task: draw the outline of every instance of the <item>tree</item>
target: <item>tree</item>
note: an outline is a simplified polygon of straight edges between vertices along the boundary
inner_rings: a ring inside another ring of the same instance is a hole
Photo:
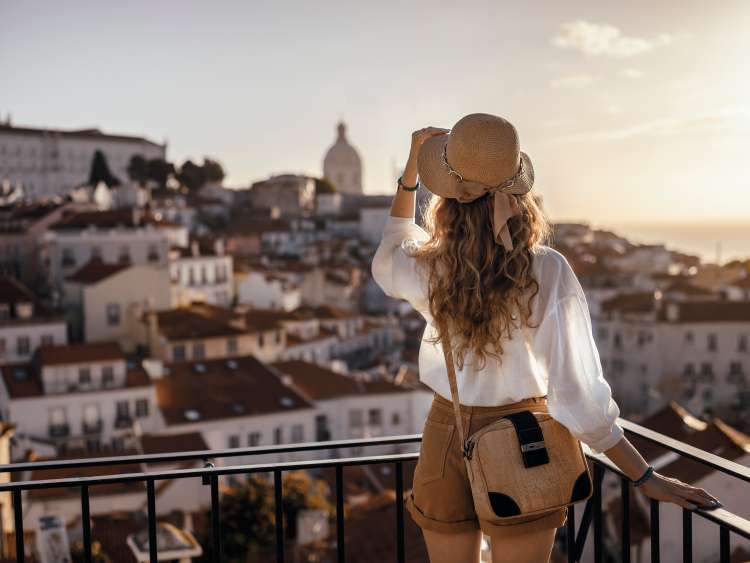
[[[161,189],[165,188],[170,177],[175,174],[175,168],[173,164],[163,159],[155,158],[148,161],[148,178],[156,183]]]
[[[136,154],[131,156],[127,169],[128,176],[130,180],[138,183],[144,185],[149,178],[149,162],[141,154]]]
[[[92,557],[91,559],[93,563],[112,563],[112,559],[103,551],[100,542],[94,540],[91,545],[91,553]],[[73,563],[82,563],[85,561],[83,541],[74,541],[71,547],[71,555]]]
[[[220,501],[222,554],[227,561],[245,561],[249,554],[262,552],[275,546],[275,525],[274,492],[273,484],[256,475],[249,475],[246,481],[221,495]],[[301,471],[290,471],[283,474],[282,480],[284,525],[286,539],[294,539],[297,533],[296,526],[297,515],[300,510],[315,508],[326,510],[332,519],[334,512],[333,507],[328,500],[330,493],[329,487],[324,481],[313,479],[308,473]],[[204,537],[204,558],[208,561],[211,554],[210,539]],[[210,512],[206,512],[206,521],[210,523]]]
[[[221,183],[225,177],[225,173],[221,164],[217,161],[210,159],[206,157],[204,160],[203,167],[206,181],[210,182]]]
[[[110,188],[121,184],[120,180],[111,173],[105,156],[100,150],[96,150],[93,157],[90,170],[89,181],[90,186],[96,186],[99,182],[103,182]]]
[[[180,168],[177,177],[181,184],[188,188],[189,191],[197,191],[205,185],[206,181],[205,171],[202,166],[197,165],[190,160],[187,160]]]

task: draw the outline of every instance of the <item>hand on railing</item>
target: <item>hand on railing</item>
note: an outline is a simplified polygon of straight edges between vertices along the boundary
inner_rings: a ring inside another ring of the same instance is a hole
[[[674,503],[688,509],[693,510],[697,508],[708,509],[718,508],[722,506],[720,501],[701,488],[692,486],[677,479],[664,476],[654,471],[653,475],[638,488],[647,496],[653,499],[661,501]]]

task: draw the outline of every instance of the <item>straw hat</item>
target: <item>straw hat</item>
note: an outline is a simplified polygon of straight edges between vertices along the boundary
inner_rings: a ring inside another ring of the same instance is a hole
[[[494,207],[492,219],[492,228],[496,242],[503,245],[508,252],[514,249],[507,222],[513,216],[521,212],[514,195],[524,194],[531,190],[534,180],[533,166],[528,155],[520,150],[518,135],[514,126],[504,118],[484,113],[474,113],[461,118],[453,127],[449,133],[428,138],[421,147],[418,159],[418,171],[421,183],[431,192],[441,197],[455,199],[462,203],[468,203],[488,193],[494,193]]]

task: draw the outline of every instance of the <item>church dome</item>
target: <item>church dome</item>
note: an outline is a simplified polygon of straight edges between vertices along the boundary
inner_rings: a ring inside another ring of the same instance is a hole
[[[328,179],[340,192],[352,194],[362,194],[362,165],[360,157],[357,151],[349,142],[346,136],[346,125],[341,121],[337,127],[337,138],[335,142],[329,149],[324,157],[323,166],[324,177]]]

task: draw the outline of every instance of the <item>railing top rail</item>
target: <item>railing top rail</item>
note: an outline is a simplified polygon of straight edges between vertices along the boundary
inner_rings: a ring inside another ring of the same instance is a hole
[[[697,508],[691,512],[720,525],[724,526],[750,540],[750,521],[740,516],[721,508],[709,509]],[[630,480],[617,466],[602,454],[594,454],[588,449],[585,454],[595,462],[607,467],[607,469],[620,476]]]
[[[76,459],[13,463],[0,465],[0,473],[18,472],[32,470],[71,469],[85,467],[95,467],[134,464],[167,463],[195,460],[203,460],[295,452],[384,445],[408,444],[421,441],[421,434],[338,440],[334,441],[297,443],[280,445],[183,452],[156,454],[143,454]]]
[[[713,468],[723,473],[733,476],[746,482],[750,482],[750,468],[701,449],[695,447],[625,419],[617,418],[623,429],[660,446],[693,460]]]
[[[416,460],[419,454],[415,453],[369,456],[316,460],[307,460],[290,462],[238,465],[219,467],[211,467],[176,469],[163,471],[126,473],[100,476],[18,481],[0,484],[0,492],[7,491],[63,488],[137,482],[152,480],[154,481],[215,475],[228,475],[244,473],[259,473],[272,472],[276,470],[287,471],[344,466],[367,465],[374,464]]]

